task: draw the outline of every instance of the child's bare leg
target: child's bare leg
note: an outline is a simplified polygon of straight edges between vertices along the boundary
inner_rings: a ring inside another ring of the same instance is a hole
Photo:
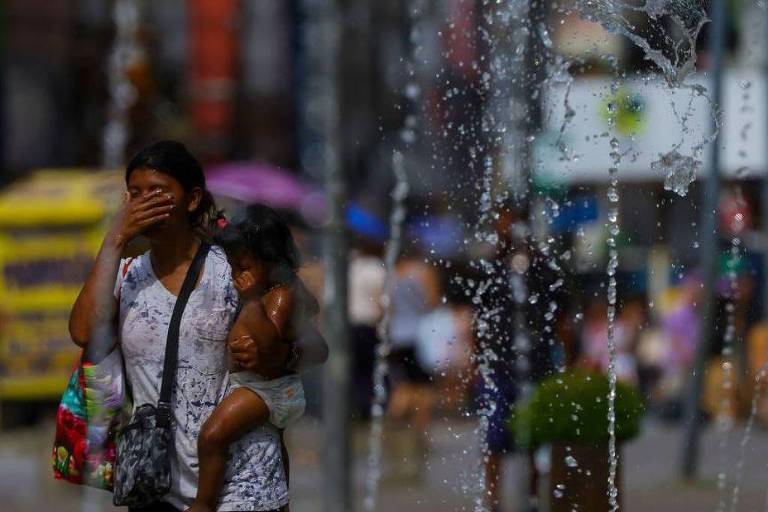
[[[214,511],[218,502],[225,470],[229,446],[257,425],[266,421],[269,416],[269,409],[259,395],[249,389],[237,388],[218,405],[202,427],[198,440],[199,476],[197,496],[193,505],[189,510],[193,512]]]

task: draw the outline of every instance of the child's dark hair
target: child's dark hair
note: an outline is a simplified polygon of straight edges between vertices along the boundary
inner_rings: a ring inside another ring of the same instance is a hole
[[[163,173],[173,178],[180,183],[186,193],[197,187],[201,188],[203,196],[197,209],[192,213],[191,220],[193,225],[197,227],[206,228],[217,219],[217,212],[215,202],[211,193],[207,190],[205,178],[201,164],[187,149],[184,145],[176,141],[164,140],[153,144],[139,151],[131,160],[126,169],[125,179],[127,184],[131,175],[135,170],[144,169],[152,169]]]
[[[289,227],[285,220],[274,209],[262,204],[252,204],[246,208],[244,212],[228,223],[214,235],[214,242],[222,247],[227,254],[234,255],[241,251],[248,251],[254,259],[276,267],[277,272],[295,274],[301,265],[300,256]]]

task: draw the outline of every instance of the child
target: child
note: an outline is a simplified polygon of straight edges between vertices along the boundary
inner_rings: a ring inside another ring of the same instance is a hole
[[[289,352],[289,366],[296,361],[294,344],[308,320],[318,312],[317,302],[296,275],[299,264],[299,254],[287,225],[274,210],[263,205],[251,205],[241,220],[226,225],[214,239],[223,248],[232,268],[232,275],[240,300],[241,309],[229,334],[230,348],[250,337],[257,345],[260,365],[266,368],[260,375],[244,370],[234,361],[230,376],[231,391],[216,408],[203,426],[198,441],[200,469],[197,496],[188,512],[206,512],[216,510],[230,445],[261,422],[268,421],[281,430],[302,415],[305,407],[304,390],[298,374],[285,370],[283,362]]]

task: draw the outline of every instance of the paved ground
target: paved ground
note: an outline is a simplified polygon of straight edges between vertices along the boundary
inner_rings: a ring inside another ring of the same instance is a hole
[[[701,480],[694,484],[683,484],[677,478],[680,437],[679,428],[649,420],[640,438],[625,447],[623,454],[625,493],[623,510],[628,512],[715,511],[718,506],[717,474],[723,470],[730,481],[735,480],[737,462],[741,452],[742,430],[735,431],[724,451],[720,449],[721,436],[711,430],[706,432],[703,441]],[[387,457],[378,510],[389,512],[444,511],[471,511],[477,454],[476,442],[469,421],[441,420],[434,425],[432,446],[425,462],[427,469],[420,478],[402,476],[419,457],[396,447],[402,436],[393,430],[385,447]],[[52,435],[52,425],[47,423],[34,427],[7,431],[0,435],[0,510],[12,512],[28,512],[54,509],[60,512],[112,511],[108,495],[52,480],[48,458]],[[322,441],[316,424],[305,422],[294,430],[288,438],[292,459],[292,511],[299,512],[319,510],[323,479],[319,469]],[[732,494],[730,487],[725,498],[729,504],[723,511],[766,511],[766,493],[768,478],[768,432],[757,430],[745,448],[738,508],[730,509]],[[516,511],[522,461],[512,456],[508,461],[504,483],[506,511]],[[355,436],[355,487],[358,509],[365,482],[364,431]]]

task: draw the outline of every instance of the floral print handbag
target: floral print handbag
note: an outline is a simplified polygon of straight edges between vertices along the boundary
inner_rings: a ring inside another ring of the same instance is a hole
[[[82,356],[68,382],[57,411],[55,437],[52,456],[54,477],[76,484],[83,484],[112,491],[116,434],[129,416],[131,405],[127,389],[121,352],[116,348],[98,364],[90,363]]]

